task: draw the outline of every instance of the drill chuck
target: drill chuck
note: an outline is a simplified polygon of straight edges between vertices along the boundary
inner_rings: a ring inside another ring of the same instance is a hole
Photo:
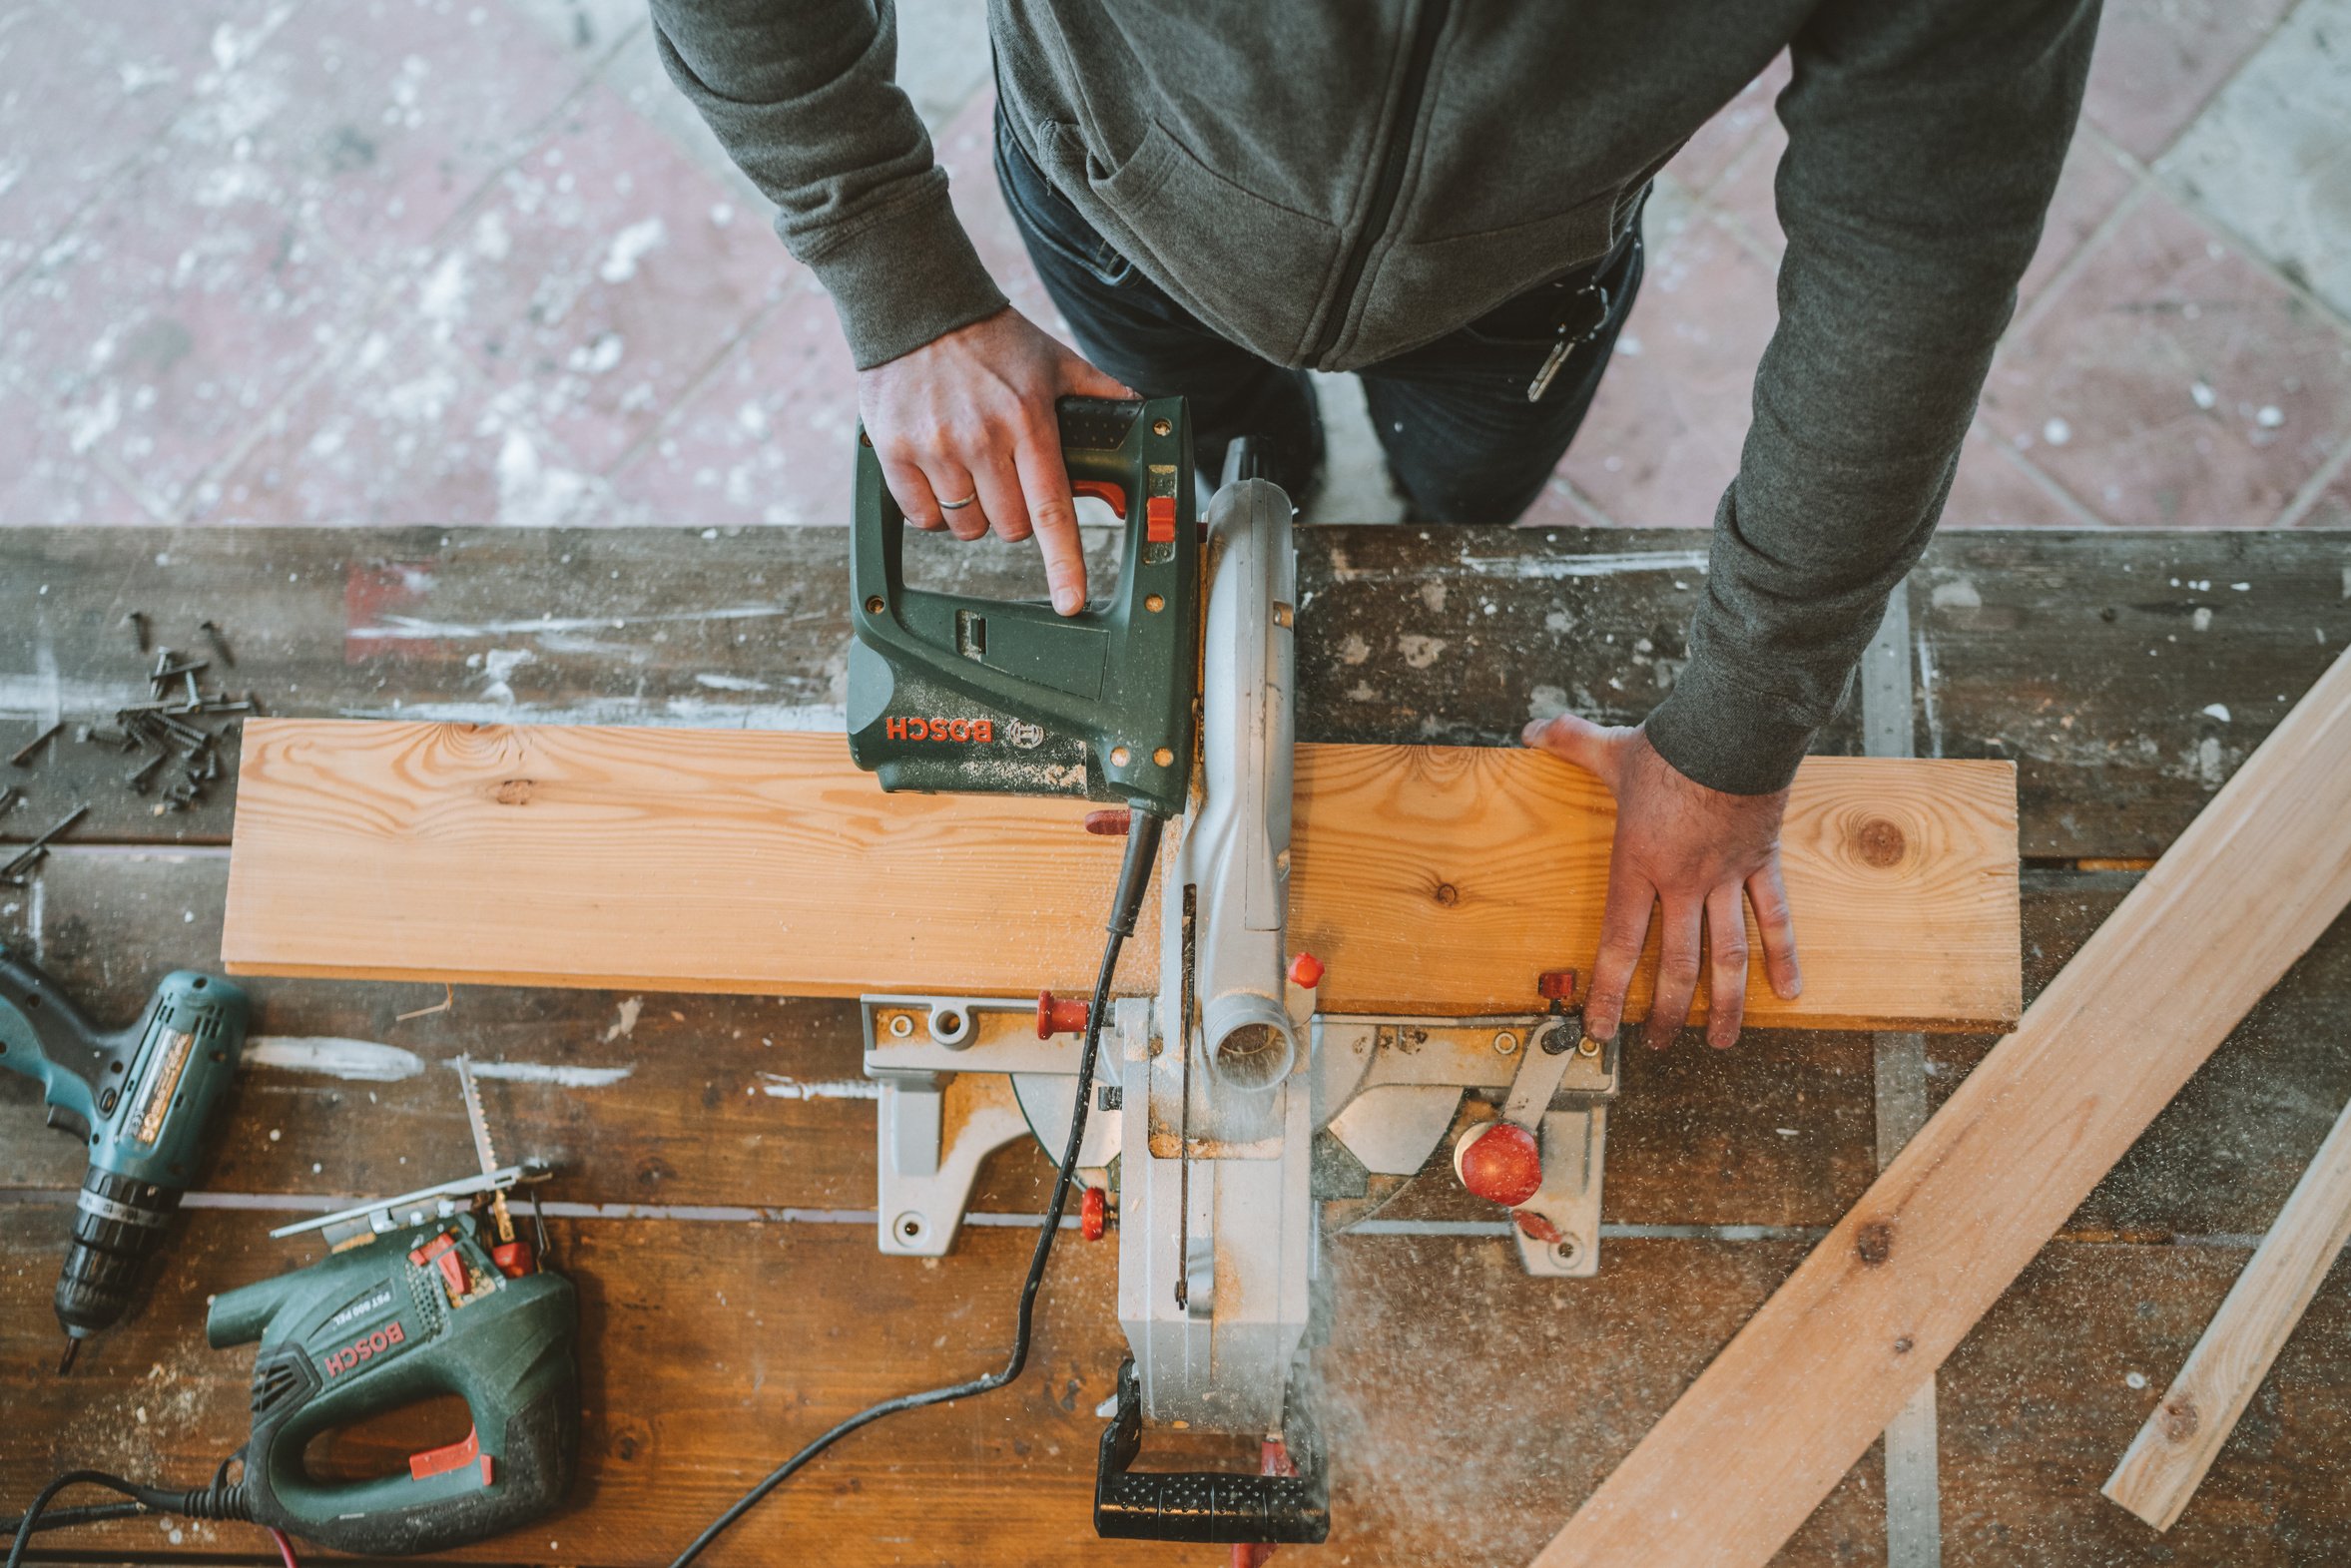
[[[77,1206],[70,1247],[53,1296],[56,1314],[69,1336],[79,1339],[114,1326],[128,1314],[145,1283],[150,1264],[163,1245],[169,1220],[179,1207],[182,1191],[93,1167],[87,1171]]]

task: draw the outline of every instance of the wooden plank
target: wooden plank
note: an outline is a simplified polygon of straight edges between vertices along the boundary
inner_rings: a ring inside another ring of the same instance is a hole
[[[286,716],[776,727],[775,713],[838,706],[847,595],[843,535],[835,529],[754,529],[709,539],[675,530],[269,529],[0,530],[0,758],[30,737],[45,713],[81,718],[142,689],[126,609],[145,608],[163,641],[200,649],[202,618],[227,626],[247,682]],[[2351,637],[2351,603],[2340,587],[2351,543],[2323,532],[1949,532],[1934,542],[1911,585],[1914,638],[1925,650],[1915,726],[1918,754],[2018,761],[2025,855],[2152,857]],[[1307,742],[1510,744],[1528,716],[1567,704],[1610,722],[1633,723],[1671,688],[1702,577],[1703,536],[1684,530],[1319,527],[1301,531],[1300,738]],[[0,825],[6,839],[34,815],[89,801],[88,840],[226,842],[228,793],[189,813],[152,816],[112,752],[69,745],[17,779],[35,797]],[[923,541],[928,570],[963,590],[1021,592],[1034,549]],[[1823,755],[1861,751],[1852,706],[1815,743]]]
[[[1536,1560],[1547,1568],[1664,1561],[1721,1568],[1765,1563],[2232,1027],[2351,900],[2351,659],[2330,670],[1984,1063]]]
[[[2160,1531],[2176,1522],[2351,1235],[2351,1109],[2347,1107],[2190,1355],[2100,1490],[2107,1497]]]
[[[1083,802],[885,794],[848,762],[839,736],[263,720],[249,726],[223,951],[232,972],[843,995],[906,989],[1003,994],[1087,986],[1119,848],[1076,828]],[[1596,944],[1613,808],[1594,779],[1523,749],[1305,747],[1298,753],[1292,935],[1329,964],[1323,1004],[1338,1011],[1480,1013],[1527,1006],[1540,969],[1585,960]],[[1788,884],[1804,946],[1807,991],[1793,1003],[1772,996],[1758,968],[1748,998],[1753,1020],[1844,1027],[2004,1021],[2021,1007],[2010,773],[2005,765],[1815,759],[1801,773],[1784,834]],[[1146,928],[1132,946],[1124,984],[1148,988],[1156,940]]]

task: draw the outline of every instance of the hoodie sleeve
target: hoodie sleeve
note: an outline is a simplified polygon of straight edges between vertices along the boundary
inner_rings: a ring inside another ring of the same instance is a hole
[[[1788,242],[1778,280],[1779,322],[1758,371],[1740,471],[1717,507],[1705,595],[1693,622],[1686,671],[1646,723],[1649,740],[1673,767],[1704,785],[1743,794],[1785,787],[1815,734],[1834,714],[1892,593],[1924,549],[1943,507],[1994,348],[2015,307],[2017,282],[2031,260],[2077,115],[2098,12],[2097,0],[1829,0],[1792,43],[1793,79],[1777,106],[1790,141],[1776,178],[1776,206]]]
[[[813,270],[834,301],[859,369],[871,368],[1002,308],[1006,302],[955,216],[928,137],[908,98],[893,82],[897,28],[891,0],[650,0],[657,43],[665,68],[741,169],[779,209],[775,227],[790,253]]]

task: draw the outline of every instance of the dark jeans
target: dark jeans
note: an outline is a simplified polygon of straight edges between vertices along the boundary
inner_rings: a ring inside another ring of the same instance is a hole
[[[1525,291],[1432,343],[1361,369],[1372,420],[1414,520],[1470,523],[1513,522],[1539,495],[1585,415],[1642,276],[1638,218],[1610,255]],[[1201,471],[1217,474],[1228,442],[1245,435],[1255,442],[1266,474],[1302,503],[1319,481],[1325,445],[1311,382],[1305,371],[1278,366],[1227,340],[1169,296],[1106,242],[1051,185],[998,119],[995,154],[1000,186],[1042,281],[1090,361],[1146,396],[1183,395],[1189,399]],[[1570,344],[1538,400],[1528,390],[1562,340]]]

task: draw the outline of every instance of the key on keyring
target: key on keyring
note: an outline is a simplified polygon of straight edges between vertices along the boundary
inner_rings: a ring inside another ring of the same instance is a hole
[[[1574,345],[1566,334],[1566,326],[1562,322],[1559,338],[1541,364],[1527,389],[1526,398],[1531,403],[1539,401]]]

